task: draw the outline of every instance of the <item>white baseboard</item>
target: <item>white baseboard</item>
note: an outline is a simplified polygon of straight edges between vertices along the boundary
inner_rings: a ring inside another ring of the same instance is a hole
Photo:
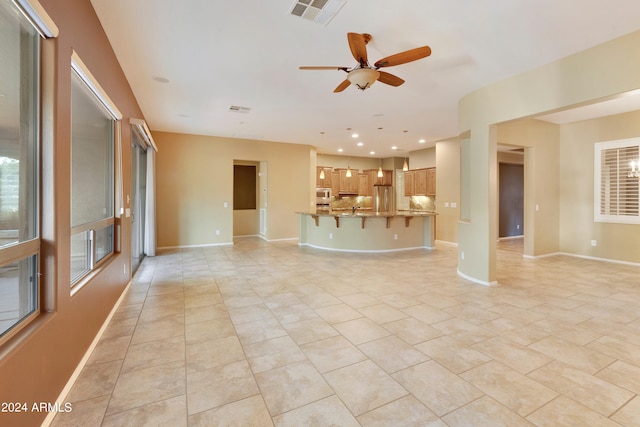
[[[640,263],[618,260],[611,259],[598,257],[594,257],[585,255],[576,254],[564,252],[555,252],[552,253],[534,256],[528,255],[523,255],[524,258],[531,259],[539,259],[561,255],[597,261],[626,265],[640,267]]]
[[[276,242],[287,241],[298,240],[298,238],[296,237],[287,238],[273,239],[267,239],[266,237],[262,237],[265,241],[270,242]]]
[[[452,242],[441,240],[435,240],[436,244],[440,244],[453,247],[458,247],[458,243],[456,242]]]
[[[200,248],[214,247],[221,246],[229,246],[235,244],[232,242],[224,242],[222,243],[207,244],[197,245],[190,245],[172,246],[168,246],[158,247],[157,250],[178,249]]]
[[[299,243],[299,246],[305,246],[317,249],[336,252],[361,253],[379,253],[398,252],[414,250],[422,249],[431,250],[436,248],[425,246],[412,247],[404,248],[389,249],[371,250],[344,249],[324,247],[311,244],[307,243]]]
[[[479,280],[463,273],[458,269],[457,268],[457,273],[458,275],[466,280],[485,286],[494,286],[498,285],[498,281],[493,281],[491,282]]]
[[[523,239],[524,237],[524,235],[519,235],[515,236],[510,236],[500,237],[499,236],[498,241],[512,240],[519,239]]]

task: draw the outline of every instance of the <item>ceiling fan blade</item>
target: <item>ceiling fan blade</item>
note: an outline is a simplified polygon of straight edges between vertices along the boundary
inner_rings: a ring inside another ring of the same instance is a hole
[[[343,82],[334,89],[333,93],[341,92],[348,87],[351,83],[348,79],[345,79]]]
[[[362,67],[367,66],[368,62],[366,46],[367,41],[368,41],[364,34],[354,33],[350,32],[348,35],[348,40],[351,52],[353,56],[358,62]]]
[[[426,57],[431,54],[431,50],[429,46],[423,46],[383,58],[377,61],[374,66],[377,68],[393,66],[399,65],[421,59]]]
[[[348,67],[328,66],[300,66],[299,69],[302,70],[338,70],[347,71]]]
[[[380,74],[377,80],[381,82],[392,86],[397,86],[395,87],[402,85],[405,81],[402,79],[396,76],[386,72],[382,71],[378,71]]]

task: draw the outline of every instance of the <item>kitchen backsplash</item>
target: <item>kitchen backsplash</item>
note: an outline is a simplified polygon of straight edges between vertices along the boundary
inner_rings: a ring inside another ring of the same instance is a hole
[[[435,197],[421,196],[412,196],[410,199],[410,210],[425,211],[435,211]]]
[[[354,206],[358,206],[362,209],[373,209],[373,198],[370,196],[332,196],[331,209],[341,210],[342,209],[346,210],[350,209]],[[410,210],[421,211],[435,211],[435,197],[419,196],[412,196],[410,199]]]
[[[358,206],[364,209],[373,208],[373,202],[371,196],[339,196],[332,198],[331,209],[350,209],[354,206]]]

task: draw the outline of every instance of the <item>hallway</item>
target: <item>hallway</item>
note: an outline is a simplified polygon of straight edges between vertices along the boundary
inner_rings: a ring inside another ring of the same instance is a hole
[[[362,254],[326,252],[298,246],[296,241],[266,242],[257,238],[241,238],[232,246],[163,251],[143,261],[129,290],[65,401],[73,403],[73,411],[57,415],[52,426],[122,426],[126,425],[211,426],[488,426],[640,426],[640,268],[562,256],[530,260],[511,250],[498,250],[498,286],[486,287],[463,280],[456,275],[456,247],[438,243],[436,250]]]

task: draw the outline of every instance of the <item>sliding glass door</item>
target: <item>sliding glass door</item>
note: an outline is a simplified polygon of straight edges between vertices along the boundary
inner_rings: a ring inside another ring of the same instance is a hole
[[[146,189],[147,163],[147,154],[136,132],[132,132],[131,189],[132,238],[131,242],[132,248],[132,275],[136,271],[144,256],[145,211]]]

